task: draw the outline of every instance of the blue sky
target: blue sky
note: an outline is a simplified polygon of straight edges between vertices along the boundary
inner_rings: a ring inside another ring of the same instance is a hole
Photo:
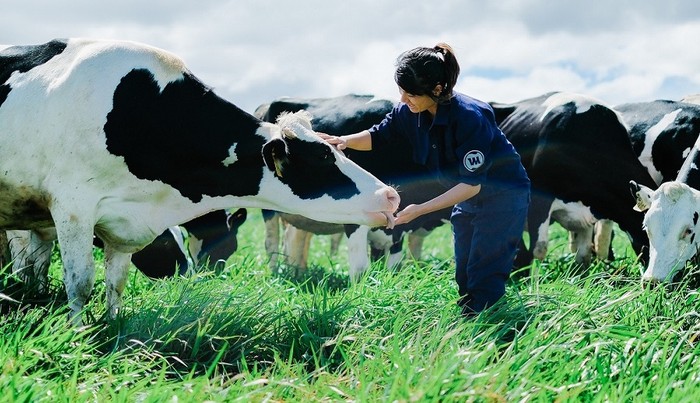
[[[591,95],[611,105],[662,98],[675,99],[700,91],[700,3],[696,0],[637,1],[503,0],[490,2],[466,0],[415,1],[350,0],[342,2],[322,0],[273,1],[269,0],[216,1],[212,0],[88,1],[27,0],[4,5],[0,18],[0,44],[28,44],[44,42],[57,37],[92,37],[136,40],[164,48],[182,56],[192,71],[221,95],[250,113],[260,104],[281,96],[328,97],[354,92],[396,99],[398,94],[393,78],[394,60],[401,51],[417,46],[432,46],[441,40],[453,45],[463,70],[456,89],[487,101],[512,102],[556,90],[572,91]]]

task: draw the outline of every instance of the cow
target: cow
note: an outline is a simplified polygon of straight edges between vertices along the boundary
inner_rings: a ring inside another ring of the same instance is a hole
[[[627,129],[634,150],[639,160],[646,168],[654,180],[656,186],[669,181],[675,180],[682,165],[690,152],[700,132],[700,106],[688,103],[691,99],[684,98],[681,102],[669,100],[657,100],[646,102],[635,102],[618,105],[613,108],[620,114]],[[595,233],[596,237],[604,237],[611,238],[612,232],[612,225],[606,220],[601,220],[596,224]],[[603,255],[612,255],[612,250],[606,251],[603,245],[599,251]]]
[[[491,103],[500,127],[519,153],[532,184],[532,198],[527,220],[528,231],[531,235],[529,247],[521,247],[516,262],[517,267],[527,266],[532,259],[537,240],[533,234],[546,233],[553,204],[557,198],[562,203],[580,203],[579,210],[591,216],[582,220],[610,219],[629,235],[634,251],[644,257],[648,240],[642,228],[642,214],[631,209],[634,201],[629,192],[629,180],[652,187],[655,182],[634,153],[627,131],[618,113],[593,98],[584,95],[564,92],[553,92],[511,104]],[[583,241],[591,242],[589,237]]]
[[[655,117],[656,124],[648,124],[648,131],[653,132],[655,136],[648,136],[644,149],[648,151],[649,159],[663,179],[661,184],[656,190],[633,181],[629,184],[638,201],[634,209],[645,212],[643,224],[649,238],[650,246],[650,254],[649,263],[641,276],[645,280],[671,282],[675,277],[697,253],[700,242],[697,238],[700,194],[700,173],[698,169],[700,162],[700,106],[683,102],[665,101],[656,101],[646,105],[642,113]],[[667,176],[677,172],[672,180],[667,180]]]
[[[107,317],[114,318],[120,312],[130,257],[168,228],[213,211],[243,207],[271,209],[304,215],[322,221],[378,226],[390,225],[399,202],[399,194],[328,145],[310,129],[310,116],[305,112],[283,115],[275,124],[261,121],[218,95],[195,76],[178,56],[153,46],[127,41],[76,38],[53,40],[43,44],[11,46],[0,51],[0,213],[0,229],[39,229],[55,227],[63,264],[63,276],[73,324],[82,325],[81,311],[94,286],[93,234],[104,242]]]
[[[399,263],[404,236],[410,234],[411,253],[414,258],[420,258],[421,240],[429,231],[449,220],[451,209],[444,209],[391,229],[372,229],[355,225],[337,225],[309,220],[309,218],[263,211],[263,215],[266,225],[266,247],[272,271],[277,269],[276,258],[279,252],[279,218],[287,222],[284,245],[287,262],[303,268],[306,264],[310,233],[321,234],[346,234],[348,238],[349,272],[351,280],[357,280],[370,264],[370,255],[368,251],[368,241],[374,259],[389,254],[387,266],[395,266]],[[380,122],[394,108],[394,101],[380,100],[371,95],[348,94],[343,96],[327,98],[280,98],[259,106],[253,114],[265,121],[274,121],[279,114],[292,112],[303,109],[309,111],[314,117],[312,123],[314,130],[334,135],[344,135],[362,131]],[[445,191],[422,165],[415,163],[412,158],[412,151],[410,143],[397,141],[388,149],[379,147],[370,151],[344,150],[349,158],[383,181],[396,186],[401,196],[401,208],[409,204],[425,202]]]
[[[634,210],[645,212],[643,224],[650,241],[650,256],[648,266],[642,274],[642,279],[648,281],[671,282],[690,260],[696,256],[700,247],[700,224],[700,172],[698,168],[700,161],[700,137],[681,169],[676,180],[663,183],[655,190],[632,181],[630,187],[637,200]]]

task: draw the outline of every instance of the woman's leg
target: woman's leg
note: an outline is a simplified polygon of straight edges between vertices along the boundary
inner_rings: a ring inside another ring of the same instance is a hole
[[[464,213],[456,216],[453,222],[455,237],[455,260],[460,262],[456,276],[462,297],[464,313],[478,312],[495,303],[505,294],[505,285],[512,269],[514,260],[523,231],[527,208],[523,208],[512,212],[482,210],[478,213],[472,214],[471,219],[464,219]],[[468,222],[470,230],[457,230],[458,225],[460,228]]]

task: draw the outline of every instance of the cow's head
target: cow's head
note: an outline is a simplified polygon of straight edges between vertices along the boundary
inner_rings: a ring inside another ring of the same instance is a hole
[[[684,267],[686,263],[695,256],[700,245],[700,192],[681,182],[672,181],[664,183],[656,190],[631,182],[631,189],[636,198],[637,203],[634,209],[640,211],[645,211],[643,226],[649,238],[650,253],[648,266],[642,276],[644,280],[671,281],[677,272]]]
[[[293,113],[284,113],[278,118],[276,127],[279,132],[263,146],[263,158],[268,169],[275,181],[282,182],[283,187],[270,186],[279,190],[273,197],[280,203],[279,211],[303,215],[315,220],[333,223],[352,223],[373,226],[381,226],[393,223],[393,212],[397,209],[399,201],[398,193],[346,157],[315,134],[311,128],[311,115],[304,110]],[[364,217],[357,217],[356,210],[364,205]],[[294,195],[285,196],[286,191],[290,191]]]

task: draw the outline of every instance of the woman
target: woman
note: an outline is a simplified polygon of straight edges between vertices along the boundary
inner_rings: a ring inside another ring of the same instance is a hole
[[[320,134],[326,141],[340,149],[371,150],[373,146],[385,144],[398,136],[406,136],[413,147],[413,158],[417,163],[425,165],[445,188],[444,193],[421,204],[408,205],[396,215],[396,225],[408,223],[416,217],[454,205],[451,220],[453,226],[456,272],[455,276],[460,297],[458,302],[465,316],[471,316],[496,303],[505,293],[505,287],[523,230],[529,202],[530,182],[514,148],[497,126],[492,108],[486,103],[453,91],[460,69],[452,49],[448,44],[441,43],[432,48],[420,47],[405,52],[398,57],[395,77],[401,96],[400,102],[381,123],[361,132],[341,137]]]

